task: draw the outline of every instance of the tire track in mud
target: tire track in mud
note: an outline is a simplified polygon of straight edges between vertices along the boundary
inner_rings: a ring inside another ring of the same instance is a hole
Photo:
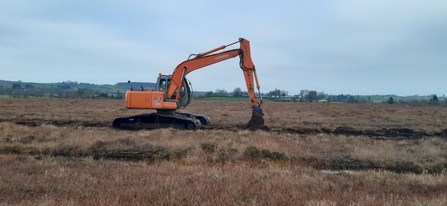
[[[220,130],[237,132],[243,130],[253,130],[251,131],[260,130],[278,134],[285,133],[300,134],[304,135],[319,134],[323,133],[336,135],[359,136],[366,136],[374,139],[393,140],[414,139],[418,139],[426,137],[436,137],[447,138],[447,128],[439,132],[428,133],[428,132],[421,130],[416,130],[409,128],[391,128],[371,129],[365,130],[357,129],[352,127],[344,126],[333,128],[302,128],[280,127],[272,127],[264,126],[247,128],[244,124],[230,124],[224,125],[212,124],[200,129],[201,130]],[[64,121],[60,121],[28,120],[0,120],[0,122],[10,122],[21,125],[33,127],[44,125],[52,125],[58,127],[80,127],[103,128],[111,128],[112,124],[108,122],[76,121],[72,120]]]

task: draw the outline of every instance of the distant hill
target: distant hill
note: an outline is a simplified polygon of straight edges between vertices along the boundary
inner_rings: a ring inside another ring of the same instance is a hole
[[[144,82],[133,82],[129,83],[125,82],[118,82],[120,83],[116,83],[115,86],[121,89],[130,89],[131,85],[132,85],[132,87],[136,89],[139,88],[143,87],[145,90],[150,89],[155,89],[156,85],[156,83]]]
[[[130,90],[130,85],[127,83],[118,83],[114,85],[100,84],[81,83],[74,81],[66,81],[55,83],[40,83],[15,81],[0,80],[0,98],[11,97],[19,97],[58,98],[108,98],[117,99],[123,98],[126,91]],[[153,83],[138,83],[132,83],[134,88],[140,88],[140,85],[145,88],[153,88],[155,84]]]
[[[12,81],[0,80],[0,85],[5,86],[10,86],[15,82]]]

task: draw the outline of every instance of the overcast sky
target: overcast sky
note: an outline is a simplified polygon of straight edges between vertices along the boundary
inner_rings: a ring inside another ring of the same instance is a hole
[[[155,82],[159,70],[168,75],[180,63],[188,58],[189,54],[202,52],[237,41],[240,36],[250,41],[252,58],[256,66],[262,92],[268,92],[277,88],[296,95],[303,89],[320,91],[330,94],[381,94],[412,95],[447,94],[447,0],[418,1],[406,0],[299,1],[267,1],[263,0],[243,1],[218,1],[202,0],[176,1],[128,0],[124,1],[102,0],[89,1],[53,0],[1,0],[0,5],[0,79],[6,80],[44,83],[70,81],[100,84],[113,84],[129,80],[134,81]],[[187,77],[192,83],[194,91],[212,91],[224,89],[231,93],[236,86],[246,90],[238,57],[190,73]],[[237,44],[226,49],[239,48]]]

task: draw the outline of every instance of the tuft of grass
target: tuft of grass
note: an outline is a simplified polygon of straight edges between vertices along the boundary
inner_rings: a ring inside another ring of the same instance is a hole
[[[261,158],[267,158],[273,160],[282,160],[287,159],[286,155],[284,153],[276,152],[271,152],[270,150],[266,149],[259,150],[258,148],[251,146],[250,146],[243,152],[244,157],[249,158],[254,158],[252,159]]]
[[[35,139],[36,139],[34,135],[26,135],[22,136],[19,136],[14,138],[14,137],[9,136],[2,139],[2,142],[9,143],[17,143],[26,144],[30,143]]]
[[[202,150],[206,153],[210,154],[214,153],[217,149],[218,148],[218,144],[216,143],[201,143],[200,146]]]

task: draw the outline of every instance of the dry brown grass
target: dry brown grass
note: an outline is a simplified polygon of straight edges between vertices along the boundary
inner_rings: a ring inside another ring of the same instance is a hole
[[[381,171],[362,171],[354,173],[327,174],[310,168],[297,166],[281,167],[264,164],[252,164],[248,162],[220,165],[188,165],[165,161],[150,165],[145,162],[99,161],[87,158],[70,160],[58,158],[46,158],[37,160],[26,156],[0,155],[0,165],[9,165],[0,169],[2,176],[0,190],[0,195],[4,204],[39,205],[445,205],[447,201],[445,194],[447,180],[446,175],[410,174],[398,174]]]
[[[122,101],[110,100],[74,100],[0,99],[0,194],[0,204],[37,205],[253,205],[445,205],[447,186],[447,140],[442,134],[425,136],[421,138],[400,140],[378,140],[362,135],[338,135],[331,133],[313,133],[283,132],[290,128],[304,128],[313,129],[347,127],[362,130],[389,128],[407,128],[432,134],[441,133],[445,128],[447,110],[442,107],[414,107],[377,105],[269,103],[264,107],[266,123],[272,130],[249,131],[235,127],[249,120],[251,113],[249,106],[242,102],[193,102],[188,111],[210,115],[216,130],[186,131],[171,129],[128,131],[118,131],[105,126],[117,117],[147,112],[122,109]],[[351,169],[351,171],[325,172],[320,169]],[[20,125],[13,122],[37,122],[36,126]],[[72,122],[66,125],[54,125],[55,121]],[[74,122],[93,122],[90,127]],[[95,125],[95,121],[102,123]]]

